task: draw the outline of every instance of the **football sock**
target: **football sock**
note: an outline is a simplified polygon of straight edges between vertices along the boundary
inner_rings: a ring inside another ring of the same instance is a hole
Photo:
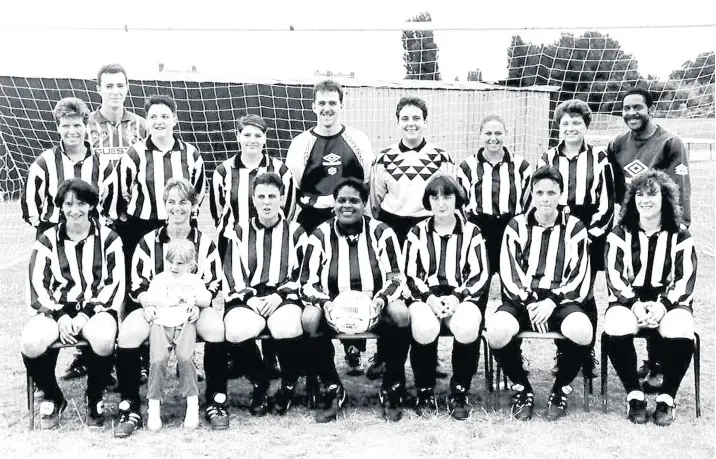
[[[228,342],[206,342],[204,349],[204,356],[203,360],[205,373],[206,387],[206,397],[207,403],[211,403],[215,394],[220,393],[227,394],[228,366]],[[241,362],[234,362],[238,365]]]
[[[579,345],[569,340],[562,340],[560,343],[561,354],[553,387],[553,391],[561,390],[561,388],[571,383],[579,372],[585,361],[585,357],[589,351],[589,347]]]
[[[415,386],[419,388],[434,388],[436,384],[436,375],[437,355],[438,339],[433,342],[428,344],[421,344],[414,340],[412,340],[410,351],[410,362],[413,369]]]
[[[452,389],[457,385],[461,385],[467,389],[469,389],[473,377],[477,370],[479,354],[479,341],[475,341],[470,343],[461,343],[453,338],[452,361],[452,366],[453,374],[450,385]]]
[[[141,350],[138,348],[117,348],[117,365],[116,363],[118,384],[121,399],[129,402],[131,411],[138,411],[140,405],[139,388],[141,384]]]
[[[675,397],[682,380],[691,362],[694,350],[694,344],[693,340],[685,338],[663,338],[662,368],[664,376],[661,392],[669,395],[673,398]]]
[[[637,372],[637,358],[634,343],[634,335],[630,334],[621,336],[613,336],[605,334],[602,346],[606,346],[608,356],[627,393],[634,391],[641,390]]]
[[[515,384],[523,386],[525,391],[532,393],[533,389],[527,375],[522,363],[520,346],[522,340],[512,339],[507,345],[500,349],[493,349],[493,354],[503,370],[505,375]]]

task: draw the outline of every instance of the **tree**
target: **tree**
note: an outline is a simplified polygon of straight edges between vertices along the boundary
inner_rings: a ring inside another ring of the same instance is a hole
[[[438,67],[438,46],[434,41],[433,30],[404,30],[402,36],[406,74],[405,79],[422,80],[440,80],[441,78]],[[408,22],[430,22],[432,19],[428,12],[424,12],[408,20]]]
[[[681,68],[672,72],[669,77],[672,80],[686,80],[690,82],[697,82],[703,84],[714,84],[715,53],[712,51],[702,53],[693,61],[689,60],[682,64]]]

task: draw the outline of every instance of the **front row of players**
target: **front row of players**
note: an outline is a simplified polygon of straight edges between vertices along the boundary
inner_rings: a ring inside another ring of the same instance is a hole
[[[160,399],[168,350],[176,346],[182,394],[187,398],[186,428],[198,426],[198,389],[190,352],[197,333],[205,340],[206,417],[213,429],[227,428],[227,352],[244,367],[254,386],[251,413],[259,415],[269,411],[267,375],[251,341],[266,328],[277,341],[282,372],[282,386],[273,398],[273,412],[283,414],[290,408],[300,371],[318,377],[324,389],[320,397],[314,384],[311,388],[317,402],[316,421],[333,421],[347,397],[335,367],[329,324],[336,298],[346,290],[367,293],[373,317],[378,318],[375,330],[386,340],[386,369],[380,394],[385,419],[400,420],[406,394],[404,366],[409,348],[417,392],[417,412],[430,414],[438,409],[434,393],[437,338],[444,324],[454,335],[453,372],[447,406],[455,419],[466,419],[471,411],[466,395],[477,366],[479,337],[485,312],[482,301],[490,273],[484,240],[478,228],[460,216],[464,193],[452,177],[437,175],[426,187],[422,203],[433,215],[412,228],[403,251],[389,226],[364,215],[368,194],[362,182],[347,178],[335,189],[335,216],[307,237],[296,223],[286,221],[279,211],[283,184],[278,174],[258,175],[252,186],[257,216],[230,233],[222,267],[215,244],[189,222],[197,203],[195,190],[186,179],[170,180],[163,195],[166,204],[175,208],[162,228],[152,231],[141,240],[132,261],[132,296],[143,308],[129,313],[119,328],[117,367],[122,402],[115,436],[127,436],[141,426],[139,345],[149,337],[151,357],[147,427],[161,429]],[[609,305],[605,318],[607,352],[627,392],[628,417],[634,423],[646,423],[646,400],[638,382],[633,337],[643,328],[664,337],[664,381],[653,418],[658,425],[669,425],[674,420],[674,397],[692,358],[694,324],[691,309],[697,262],[692,239],[682,224],[677,185],[662,172],[650,171],[637,176],[629,186],[618,224],[607,236],[605,252]],[[71,179],[60,186],[55,203],[60,209],[60,224],[40,235],[33,248],[30,268],[31,304],[37,313],[22,332],[22,354],[27,369],[46,396],[41,408],[43,428],[54,427],[67,404],[53,374],[58,350],[48,348],[56,340],[72,344],[81,336],[89,342],[87,398],[87,425],[102,425],[101,398],[111,368],[110,359],[117,333],[117,317],[125,288],[122,243],[115,233],[97,222],[98,191],[80,179]],[[582,306],[591,289],[587,228],[559,204],[564,184],[558,169],[544,166],[533,173],[532,186],[533,209],[510,220],[505,231],[500,258],[503,303],[487,321],[487,337],[501,366],[515,384],[512,411],[519,420],[533,417],[534,394],[522,364],[516,335],[522,330],[559,331],[568,339],[560,343],[560,362],[544,416],[553,420],[565,414],[569,384],[576,375],[593,339],[593,325]],[[222,281],[226,304],[223,317],[210,305]]]

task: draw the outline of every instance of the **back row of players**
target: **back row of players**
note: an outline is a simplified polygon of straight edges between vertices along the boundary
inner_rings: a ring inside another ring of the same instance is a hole
[[[315,85],[313,106],[318,125],[294,138],[284,164],[264,153],[267,125],[260,117],[248,114],[236,126],[241,153],[218,166],[211,181],[211,210],[219,233],[218,248],[192,224],[205,189],[204,166],[199,150],[175,136],[176,104],[168,96],[152,96],[146,101],[147,139],[141,118],[122,109],[127,92],[126,72],[113,64],[99,70],[98,86],[104,105],[91,115],[82,100],[62,99],[54,110],[61,144],[43,153],[30,168],[22,214],[39,232],[30,265],[31,306],[40,313],[23,332],[23,357],[49,402],[42,417],[54,425],[65,403],[53,374],[57,353],[47,348],[58,336],[65,341],[81,333],[92,345],[88,390],[88,424],[102,422],[96,406],[118,327],[111,313],[125,303],[117,341],[117,372],[122,400],[115,436],[128,436],[142,424],[139,408],[139,346],[147,339],[150,322],[144,295],[153,276],[163,270],[165,244],[175,239],[190,239],[196,247],[198,270],[213,296],[224,282],[225,316],[210,307],[202,309],[195,327],[205,343],[206,415],[213,428],[226,428],[226,354],[232,352],[255,384],[251,411],[259,415],[268,411],[267,382],[253,340],[266,326],[278,340],[283,382],[273,401],[274,412],[286,413],[294,395],[298,373],[296,351],[313,357],[303,361],[306,373],[318,375],[324,388],[316,420],[333,421],[345,398],[324,324],[337,294],[347,290],[370,292],[376,313],[384,317],[378,349],[386,368],[380,395],[386,419],[400,420],[405,392],[404,364],[410,345],[419,412],[435,411],[435,367],[438,335],[444,323],[455,337],[448,409],[457,420],[470,416],[467,394],[477,361],[477,343],[485,311],[490,274],[501,271],[503,302],[486,326],[490,345],[516,390],[512,407],[514,416],[528,420],[533,414],[533,394],[514,335],[523,330],[559,330],[569,339],[560,343],[558,369],[545,416],[554,420],[566,411],[568,387],[593,343],[598,313],[591,290],[595,273],[605,265],[611,303],[605,319],[610,357],[627,390],[631,421],[646,422],[646,400],[637,378],[633,336],[640,327],[657,328],[670,350],[663,357],[664,382],[657,400],[655,421],[665,426],[673,421],[674,396],[689,363],[693,325],[691,309],[696,262],[692,239],[681,223],[688,223],[688,161],[682,140],[651,122],[651,96],[636,88],[623,97],[624,117],[630,130],[611,142],[607,153],[596,151],[583,140],[592,117],[588,105],[576,99],[562,103],[555,111],[562,141],[540,158],[535,173],[524,158],[505,149],[506,124],[497,115],[487,115],[479,126],[483,147],[457,167],[450,154],[424,139],[428,111],[423,99],[404,96],[395,110],[402,141],[374,157],[366,134],[340,123],[344,91],[330,79]],[[97,210],[117,234],[93,226],[76,241],[68,230],[74,202],[87,195],[58,185],[74,176],[98,188]],[[102,150],[119,148],[128,147],[119,160],[103,161]],[[623,202],[620,224],[612,230],[615,202]],[[124,277],[115,269],[124,259],[131,260]],[[123,277],[132,279],[125,302]]]

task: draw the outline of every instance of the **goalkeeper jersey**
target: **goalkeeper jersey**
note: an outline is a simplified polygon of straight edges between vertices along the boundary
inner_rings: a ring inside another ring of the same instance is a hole
[[[468,214],[476,215],[483,214],[496,216],[505,215],[517,215],[529,208],[530,196],[530,184],[532,169],[528,162],[520,155],[511,153],[508,149],[503,147],[504,153],[502,160],[494,166],[484,158],[484,148],[480,148],[476,153],[464,159],[459,166],[458,179],[466,194],[467,201],[466,210]]]
[[[476,299],[482,294],[490,275],[487,259],[485,242],[477,226],[469,222],[464,222],[456,215],[456,223],[452,233],[447,235],[440,235],[435,230],[433,216],[415,225],[408,235],[406,246],[406,260],[405,269],[408,289],[415,300],[425,301],[432,293],[441,296],[448,294],[454,295],[461,301],[468,299]]]
[[[451,155],[434,144],[424,139],[422,143],[414,148],[405,147],[402,141],[380,152],[373,164],[371,172],[371,203],[374,207],[379,203],[382,210],[401,217],[427,217],[432,213],[423,207],[422,200],[425,188],[430,179],[438,173],[456,177],[456,169],[454,161]]]
[[[614,212],[614,190],[612,168],[605,153],[601,151],[595,151],[591,145],[583,143],[579,153],[571,159],[564,154],[564,143],[560,142],[558,146],[549,150],[538,160],[537,169],[548,166],[553,166],[559,170],[563,178],[564,191],[561,196],[560,205],[569,206],[571,214],[577,216],[586,225],[591,239],[603,236],[611,229]]]
[[[121,157],[131,146],[147,137],[146,124],[145,119],[124,109],[122,118],[119,123],[114,123],[103,116],[99,109],[89,114],[88,125],[88,139],[96,154],[103,158],[106,158],[115,168],[119,162]]]
[[[93,153],[91,146],[85,141],[87,152],[84,158],[76,162],[69,158],[65,152],[64,145],[61,141],[60,145],[45,151],[30,165],[21,203],[22,214],[24,220],[36,228],[42,223],[58,224],[61,209],[55,205],[55,200],[59,187],[63,181],[73,178],[79,178],[92,185],[98,190],[100,199],[98,209],[102,217],[117,218],[117,204],[119,197],[117,178],[112,168]]]
[[[225,278],[223,293],[227,305],[242,304],[254,296],[264,296],[277,293],[284,299],[298,300],[299,276],[307,236],[300,225],[282,218],[272,227],[264,227],[257,218],[252,218],[246,225],[236,225],[233,231],[227,231],[228,245],[223,257],[223,267]]]
[[[555,224],[550,227],[542,227],[534,217],[535,209],[511,219],[505,231],[500,256],[500,274],[503,296],[510,300],[527,304],[538,299],[542,301],[544,291],[557,305],[569,303],[582,304],[588,295],[591,287],[588,247],[588,235],[586,227],[579,218],[570,215],[561,207]]]
[[[362,232],[356,235],[343,235],[338,226],[335,217],[321,224],[308,239],[301,275],[302,295],[304,303],[321,306],[327,301],[332,301],[340,293],[351,290],[366,293],[372,298],[380,298],[385,301],[385,305],[400,298],[402,294],[402,256],[400,246],[393,230],[385,224],[364,215]]]
[[[97,312],[97,306],[118,311],[125,297],[125,270],[124,255],[121,240],[117,234],[108,228],[90,219],[92,225],[88,235],[84,240],[74,241],[68,238],[64,224],[48,229],[34,242],[30,259],[29,272],[29,295],[30,307],[39,312],[53,311],[56,319],[66,303],[79,303],[80,312],[90,317]]]
[[[252,181],[258,175],[268,172],[275,172],[281,177],[284,188],[283,192],[284,200],[282,207],[283,216],[288,220],[292,219],[295,206],[295,184],[292,174],[284,163],[277,159],[265,154],[257,168],[250,169],[244,165],[239,154],[230,158],[220,164],[213,173],[210,189],[210,210],[219,234],[223,234],[228,229],[233,229],[236,224],[246,227],[250,219],[258,216],[252,199]]]
[[[190,181],[197,193],[198,204],[201,204],[205,186],[205,179],[204,162],[197,148],[176,138],[173,146],[168,152],[163,152],[157,149],[150,137],[135,144],[122,156],[119,167],[120,189],[123,201],[127,214],[143,220],[164,220],[168,217],[163,201],[163,194],[165,185],[171,178],[184,178]]]
[[[677,233],[661,230],[649,236],[641,230],[634,234],[619,224],[607,236],[605,253],[606,263],[605,273],[609,295],[609,306],[620,305],[630,308],[637,300],[662,302],[668,311],[675,308],[682,308],[692,311],[693,295],[696,277],[697,259],[692,236],[683,225]]]
[[[133,301],[138,302],[138,297],[141,293],[146,292],[154,276],[164,270],[164,251],[170,239],[167,233],[167,225],[146,234],[139,242],[134,252],[131,263],[131,285],[129,289],[129,294]],[[213,299],[221,288],[222,272],[220,255],[216,246],[211,238],[192,226],[187,237],[195,246],[197,268],[196,273],[200,276]]]
[[[315,133],[315,128],[302,133],[292,140],[286,159],[286,163],[297,183],[297,200],[300,206],[327,209],[333,207],[333,192],[338,183],[349,176],[368,184],[370,177],[370,169],[373,159],[372,147],[365,133],[356,129],[343,126],[339,133],[331,136],[323,136]]]

